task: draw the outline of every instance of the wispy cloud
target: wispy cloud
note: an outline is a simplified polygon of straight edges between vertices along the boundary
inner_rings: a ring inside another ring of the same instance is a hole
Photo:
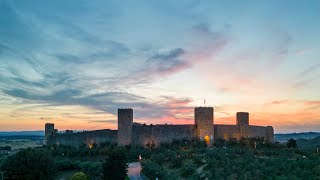
[[[296,75],[295,80],[293,83],[293,87],[299,89],[307,87],[314,84],[314,82],[318,80],[318,76],[320,75],[320,64],[315,64],[311,66],[302,71]]]
[[[320,64],[317,64],[313,65],[299,73],[297,76],[297,77],[302,78],[313,73],[317,73],[320,71],[318,71],[320,68]]]
[[[45,2],[36,0],[26,2],[2,0],[0,4],[0,93],[1,110],[6,112],[5,118],[21,119],[17,116],[24,113],[43,122],[48,118],[54,118],[45,114],[54,114],[58,108],[65,120],[86,121],[108,121],[114,119],[117,107],[134,107],[137,120],[145,122],[157,122],[188,123],[192,121],[194,101],[208,95],[217,107],[217,117],[230,121],[237,107],[228,107],[228,104],[241,104],[244,108],[253,109],[258,104],[263,104],[271,99],[280,99],[265,106],[290,109],[291,103],[296,106],[308,108],[312,112],[318,108],[317,100],[319,67],[316,53],[303,54],[305,68],[299,67],[301,55],[305,50],[318,48],[315,40],[304,37],[302,42],[300,36],[304,32],[297,33],[300,28],[310,27],[297,25],[295,31],[282,21],[281,17],[268,19],[269,15],[257,15],[250,11],[243,12],[242,6],[234,9],[227,3],[210,4],[212,2],[173,2],[169,1],[153,2],[141,2],[129,3],[127,7],[116,1],[88,1],[78,0]],[[83,111],[79,106],[89,111],[83,114],[76,112],[65,112],[61,108],[70,108],[76,111]],[[297,99],[310,99],[310,102],[291,102],[293,97]],[[257,9],[262,8],[252,4]],[[41,109],[46,112],[41,114]],[[225,9],[222,13],[219,9]]]
[[[88,123],[98,123],[111,124],[115,124],[119,121],[115,120],[90,120],[92,121],[88,121]]]

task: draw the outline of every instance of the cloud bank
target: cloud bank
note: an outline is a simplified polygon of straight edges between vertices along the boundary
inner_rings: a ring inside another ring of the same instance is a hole
[[[287,17],[269,18],[273,15],[254,12],[243,13],[243,6],[234,9],[229,3],[217,3],[191,1],[179,3],[169,1],[157,2],[144,2],[128,3],[128,7],[116,1],[58,1],[47,2],[36,0],[26,2],[3,0],[0,4],[0,84],[1,119],[2,127],[16,127],[19,123],[32,125],[55,118],[38,112],[39,107],[44,110],[50,107],[74,107],[74,113],[59,111],[64,118],[74,121],[86,119],[88,124],[103,123],[115,125],[114,118],[117,108],[130,107],[135,109],[135,118],[139,121],[149,123],[193,123],[193,108],[206,98],[211,105],[217,107],[217,116],[220,122],[232,123],[234,111],[243,109],[260,115],[255,117],[260,124],[265,116],[255,107],[266,104],[271,109],[281,104],[285,110],[291,104],[281,101],[268,102],[274,99],[290,99],[295,102],[300,102],[298,110],[309,109],[311,116],[303,116],[294,120],[297,124],[306,119],[313,122],[320,119],[314,111],[318,108],[319,74],[319,56],[313,50],[306,53],[297,53],[306,48],[304,43],[311,45],[305,37],[303,42],[297,35],[302,34],[304,25],[295,32],[283,20]],[[38,122],[31,122],[30,116],[11,124],[7,123],[18,115],[26,109],[39,113]],[[85,108],[86,113],[79,115],[79,106]],[[291,116],[279,117],[284,123]],[[318,49],[320,44],[314,44],[310,49]],[[256,4],[251,4],[257,9],[263,8]],[[225,8],[226,12],[218,11]]]

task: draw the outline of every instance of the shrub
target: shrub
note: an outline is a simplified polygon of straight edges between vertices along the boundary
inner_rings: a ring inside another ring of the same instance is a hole
[[[143,168],[142,172],[148,177],[151,179],[153,179],[157,178],[161,179],[167,175],[167,174],[163,168],[158,164],[154,162],[150,161],[144,161],[142,164],[142,168]]]
[[[42,150],[27,148],[29,149],[22,150],[16,154],[8,157],[2,166],[2,170],[6,172],[6,176],[10,179],[32,179],[36,180],[45,179],[51,179],[54,172],[54,168],[55,166],[54,161],[50,152]]]
[[[98,162],[84,162],[79,164],[81,171],[85,173],[87,175],[88,179],[92,179],[96,180],[98,179],[102,179],[103,175],[103,170],[102,163]]]
[[[192,164],[190,164],[188,165],[182,169],[182,175],[185,177],[189,176],[193,174],[194,174],[195,170],[196,172],[196,167]]]
[[[87,180],[87,179],[86,175],[82,172],[77,172],[79,173],[75,173],[72,177],[71,180]]]

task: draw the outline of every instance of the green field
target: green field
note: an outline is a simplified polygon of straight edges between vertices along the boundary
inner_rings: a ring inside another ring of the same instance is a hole
[[[9,146],[13,149],[12,150],[20,149],[24,148],[23,149],[30,147],[32,148],[41,146],[43,146],[36,143],[38,142],[30,139],[11,139],[9,140],[0,140],[0,147]]]

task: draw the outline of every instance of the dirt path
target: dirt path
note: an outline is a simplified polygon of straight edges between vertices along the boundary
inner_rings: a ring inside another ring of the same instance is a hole
[[[131,179],[129,180],[143,180],[143,179],[140,174],[142,167],[141,169],[141,165],[140,162],[131,162],[133,163],[129,163],[128,173],[127,173],[129,178]]]

